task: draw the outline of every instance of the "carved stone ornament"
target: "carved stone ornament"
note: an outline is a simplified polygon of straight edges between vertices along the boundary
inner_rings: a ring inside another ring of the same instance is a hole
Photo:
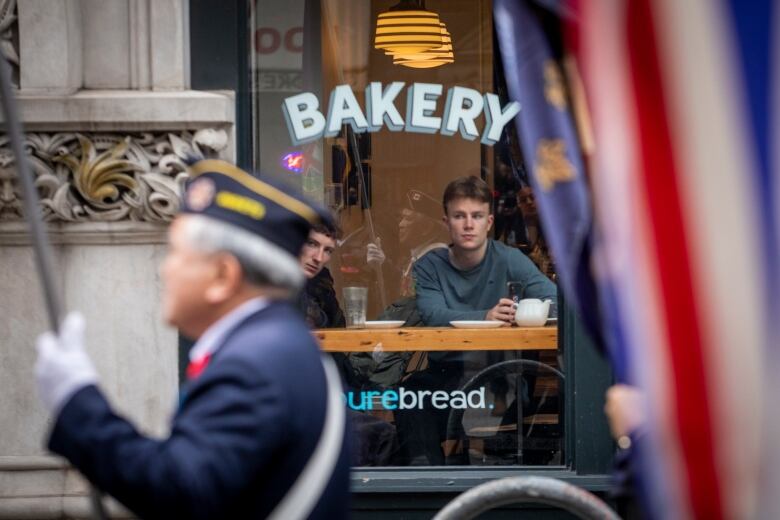
[[[183,184],[188,177],[184,160],[189,157],[214,157],[227,148],[228,140],[224,130],[204,129],[194,133],[186,131],[177,134],[157,132],[125,135],[102,133],[28,133],[25,137],[25,146],[39,192],[44,220],[52,222],[127,221],[165,222],[171,220],[179,208]],[[0,221],[19,220],[23,218],[20,188],[17,182],[13,155],[7,135],[0,135]]]

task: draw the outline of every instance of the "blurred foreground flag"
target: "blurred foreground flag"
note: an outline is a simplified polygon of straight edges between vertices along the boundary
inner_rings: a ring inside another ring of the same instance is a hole
[[[617,327],[624,332],[629,381],[646,390],[649,406],[647,444],[643,446],[642,482],[652,518],[780,518],[780,433],[776,400],[780,392],[780,223],[780,5],[770,0],[583,0],[567,3],[567,31],[583,77],[595,135],[591,174],[596,223],[603,240],[597,280],[615,289]]]
[[[551,249],[559,282],[569,304],[576,308],[597,343],[603,348],[602,327],[596,287],[590,269],[593,240],[593,219],[590,196],[568,88],[561,65],[560,56],[553,51],[553,46],[543,27],[540,15],[554,16],[525,0],[494,0],[493,6],[496,35],[509,98],[520,103],[522,111],[513,119],[546,237]]]

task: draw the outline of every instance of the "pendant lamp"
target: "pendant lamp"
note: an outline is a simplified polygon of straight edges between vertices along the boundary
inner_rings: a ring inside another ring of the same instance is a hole
[[[378,15],[375,38],[375,48],[385,51],[385,53],[394,55],[413,55],[428,50],[440,48],[443,44],[439,18],[437,13],[425,9],[421,1],[409,0],[401,0],[398,4],[390,8],[387,12]]]
[[[440,28],[443,45],[437,48],[424,51],[420,53],[400,54],[394,55],[393,63],[397,65],[401,65],[412,68],[432,68],[454,62],[454,56],[451,36],[444,23],[440,23]]]

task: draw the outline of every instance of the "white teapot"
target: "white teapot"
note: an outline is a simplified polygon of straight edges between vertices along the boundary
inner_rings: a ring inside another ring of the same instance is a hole
[[[548,318],[550,306],[552,300],[548,299],[544,301],[537,299],[521,299],[517,304],[515,315],[515,321],[519,327],[533,327],[544,326]]]

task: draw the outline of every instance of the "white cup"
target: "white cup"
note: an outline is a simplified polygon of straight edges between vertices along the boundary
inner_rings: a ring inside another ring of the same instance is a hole
[[[519,327],[535,327],[544,326],[548,318],[551,301],[550,299],[543,301],[539,299],[522,299],[517,303],[517,307],[515,313],[515,321]]]

